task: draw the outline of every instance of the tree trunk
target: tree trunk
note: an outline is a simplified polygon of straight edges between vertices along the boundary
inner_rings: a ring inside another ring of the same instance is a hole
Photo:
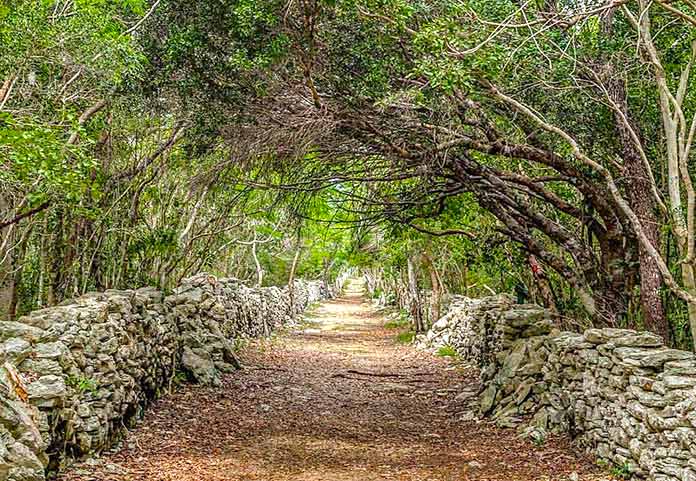
[[[615,106],[613,113],[617,132],[622,149],[623,161],[627,179],[626,188],[629,202],[633,208],[647,237],[656,250],[660,251],[660,222],[653,208],[652,189],[649,173],[631,132],[640,140],[642,136],[638,125],[633,121],[628,105],[627,93],[622,78],[614,70],[610,60],[603,59],[608,94]],[[659,291],[663,280],[657,263],[639,242],[638,252],[641,308],[646,329],[662,335],[667,344],[672,342],[668,321]],[[602,34],[608,38],[612,38],[614,33],[613,27],[614,9],[609,9],[602,18]]]
[[[63,299],[62,288],[61,288],[64,276],[64,267],[63,259],[61,255],[64,250],[63,246],[64,224],[63,210],[61,209],[56,212],[56,224],[53,228],[53,232],[49,236],[47,263],[46,267],[47,269],[47,297],[47,306],[54,306]]]
[[[533,277],[538,288],[540,296],[545,307],[547,307],[553,316],[557,316],[559,313],[556,302],[554,293],[548,280],[548,278],[541,265],[534,255],[529,255],[528,262],[532,271]]]
[[[330,273],[331,275],[331,271],[336,261],[335,256],[330,262],[327,257],[323,261],[322,279],[328,295],[333,295],[333,289],[330,288],[331,282]]]
[[[295,288],[294,284],[296,269],[300,257],[301,249],[301,245],[298,244],[291,266],[288,282],[288,291],[290,304],[291,316],[294,318],[296,314],[295,297]]]
[[[16,255],[14,256],[15,264],[15,270],[12,288],[12,296],[8,312],[8,320],[15,320],[17,316],[17,312],[20,300],[19,289],[22,284],[23,278],[23,272],[25,264],[23,261],[25,257],[30,234],[32,227],[29,227],[29,231],[25,232],[17,248]]]
[[[442,300],[443,287],[438,273],[432,257],[427,252],[425,255],[425,260],[427,264],[431,281],[431,288],[432,292],[430,302],[430,318],[429,320],[430,324],[437,321],[440,317]]]
[[[252,243],[252,254],[255,264],[256,268],[257,278],[256,287],[261,287],[263,283],[263,279],[264,273],[263,268],[259,260],[257,253],[257,249],[256,234]]]
[[[420,294],[418,287],[417,277],[418,275],[415,261],[413,255],[409,255],[407,261],[408,290],[409,306],[409,310],[413,320],[413,327],[416,332],[423,332],[424,328],[422,314]]]
[[[691,295],[696,294],[696,273],[693,265],[682,264],[681,269],[683,286]],[[696,338],[696,304],[692,303],[687,303],[687,308],[689,320],[689,324],[691,331],[691,337],[692,339]],[[693,348],[696,349],[696,342],[694,342]]]
[[[0,251],[0,320],[11,320],[11,308],[14,291],[14,274],[13,269],[14,265],[12,248],[13,248],[15,226],[10,226],[0,231],[0,245],[4,246]],[[0,195],[0,219],[6,219],[13,217],[13,210],[8,198],[4,195]]]
[[[462,267],[463,292],[465,296],[469,296],[469,289],[468,268],[468,263],[464,263]]]
[[[621,142],[624,164],[627,174],[627,189],[628,199],[640,221],[645,234],[656,249],[660,250],[660,223],[655,213],[651,196],[651,186],[647,169],[632,138],[628,127],[617,111],[615,113],[615,120],[619,137]],[[640,244],[638,253],[639,263],[641,308],[643,315],[645,328],[662,336],[667,344],[671,344],[670,331],[663,304],[659,291],[662,284],[662,277],[657,263]],[[614,78],[609,81],[610,94],[625,118],[630,120],[625,88],[620,79]],[[631,123],[634,132],[638,133],[637,126]]]

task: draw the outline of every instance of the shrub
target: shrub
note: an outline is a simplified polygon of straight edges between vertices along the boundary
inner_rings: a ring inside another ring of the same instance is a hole
[[[410,344],[414,341],[415,337],[415,332],[411,331],[406,331],[399,333],[396,338],[397,342],[401,344]]]
[[[448,345],[440,347],[436,352],[436,356],[437,355],[441,357],[457,357],[457,353],[454,347],[453,347],[449,345]]]

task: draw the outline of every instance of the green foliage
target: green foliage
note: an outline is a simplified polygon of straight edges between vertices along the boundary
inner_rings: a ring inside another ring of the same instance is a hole
[[[645,139],[645,153],[660,186],[665,185],[663,137],[655,130],[661,119],[652,77],[635,47],[638,37],[621,9],[612,18],[612,36],[603,34],[603,19],[595,15],[563,28],[500,28],[501,23],[545,19],[544,2],[529,3],[523,17],[519,3],[508,0],[423,1],[389,0],[318,1],[315,13],[287,1],[219,0],[200,2],[162,0],[147,18],[153,3],[145,0],[84,0],[57,2],[20,0],[0,2],[0,83],[8,99],[0,99],[0,183],[8,205],[3,220],[47,207],[18,225],[10,270],[20,288],[19,313],[92,289],[121,288],[152,284],[167,288],[196,271],[238,277],[253,285],[261,272],[264,285],[286,285],[297,252],[296,277],[332,279],[351,266],[382,275],[373,295],[402,305],[407,260],[415,261],[420,291],[428,291],[441,281],[447,293],[477,296],[514,291],[526,300],[545,301],[530,268],[531,245],[548,255],[541,259],[553,302],[563,316],[583,322],[586,310],[578,283],[601,301],[606,285],[626,281],[630,305],[638,296],[635,259],[603,259],[605,243],[595,235],[617,223],[622,251],[635,252],[635,240],[618,217],[607,223],[596,211],[611,209],[601,188],[592,200],[580,186],[601,186],[601,176],[578,161],[568,142],[534,124],[492,94],[491,86],[512,94],[548,122],[566,128],[584,152],[617,174],[619,190],[626,193],[629,176],[618,165],[625,153],[617,141],[614,111],[596,90],[598,81],[582,66],[608,63],[608,77],[621,76],[633,120]],[[649,11],[668,84],[675,86],[691,57],[696,31],[664,11]],[[549,152],[570,166],[562,172],[551,163],[495,153],[495,148],[517,144]],[[664,292],[677,344],[689,347],[688,317],[683,305]],[[492,171],[511,186],[516,196],[495,196],[501,184],[477,190],[476,181]],[[581,243],[599,267],[593,272],[569,248]],[[618,322],[641,326],[640,310],[631,304]],[[685,111],[693,116],[696,89],[683,91]],[[683,254],[670,254],[670,269],[678,275]],[[574,285],[559,265],[567,265],[582,279]],[[664,250],[677,251],[666,224]],[[503,201],[510,211],[509,219],[494,211]],[[519,176],[543,180],[530,184],[515,184]],[[496,136],[490,148],[476,148],[471,141],[487,142]],[[602,285],[614,269],[627,273]],[[555,240],[545,222],[568,238]],[[314,105],[308,87],[315,87],[320,105]],[[406,326],[404,317],[388,328]],[[509,228],[515,222],[527,237]],[[489,120],[495,133],[480,127]],[[479,171],[462,173],[471,163]]]
[[[177,371],[174,376],[172,381],[173,385],[178,386],[182,385],[191,381],[189,373],[188,373],[184,371]]]
[[[398,334],[397,334],[396,338],[396,342],[402,344],[411,344],[414,342],[416,333],[412,331],[405,331]]]
[[[449,357],[454,358],[458,356],[458,355],[455,348],[451,346],[448,345],[440,347],[436,352],[436,356],[437,355],[441,357]]]
[[[71,204],[75,209],[83,205],[84,196],[99,196],[94,175],[99,163],[92,150],[99,131],[79,120],[85,109],[117,87],[125,77],[138,73],[142,60],[130,37],[122,35],[124,19],[132,18],[143,10],[145,2],[135,1],[128,2],[82,1],[70,6],[64,4],[62,10],[51,2],[20,1],[7,3],[3,10],[3,20],[0,24],[0,84],[5,80],[9,88],[5,112],[0,113],[0,155],[3,159],[0,171],[0,183],[26,196],[25,206],[31,207],[46,201]],[[68,140],[74,133],[82,142],[69,144]]]
[[[410,321],[407,313],[402,310],[397,318],[390,320],[384,324],[384,328],[389,329],[402,329],[406,328],[410,325]]]
[[[633,471],[631,466],[628,462],[624,464],[619,466],[613,466],[610,471],[612,476],[618,479],[625,480],[631,479]]]
[[[71,387],[75,389],[80,393],[84,393],[88,392],[93,394],[96,393],[99,387],[97,381],[93,379],[81,376],[75,376],[71,375],[66,378],[66,384]]]
[[[268,87],[267,78],[258,72],[270,68],[283,57],[288,47],[288,39],[280,27],[281,2],[271,1],[258,2],[251,0],[219,0],[207,2],[190,2],[186,0],[165,0],[160,5],[157,12],[144,27],[146,34],[141,37],[144,52],[150,61],[146,75],[148,81],[142,85],[146,93],[158,95],[164,108],[181,105],[196,119],[195,128],[199,141],[209,148],[225,118],[240,107],[248,98],[263,94]]]

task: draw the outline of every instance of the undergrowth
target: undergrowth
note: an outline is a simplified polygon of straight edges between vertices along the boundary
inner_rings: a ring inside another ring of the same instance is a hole
[[[399,319],[394,319],[389,321],[384,324],[385,329],[400,329],[408,327],[409,323],[410,322],[406,319],[398,318]]]
[[[99,387],[97,381],[93,379],[81,376],[69,375],[66,380],[66,384],[74,388],[81,393],[87,392],[96,393]]]
[[[398,343],[403,344],[410,344],[414,341],[415,337],[415,332],[411,331],[405,331],[398,334],[397,333],[396,339]]]
[[[622,465],[612,467],[610,472],[615,478],[623,480],[629,480],[632,476],[631,466],[627,463]]]
[[[436,351],[436,355],[442,357],[450,357],[454,358],[458,356],[457,352],[456,352],[455,348],[449,345],[446,345],[441,347]]]
[[[608,470],[613,478],[619,480],[628,480],[632,478],[632,472],[631,465],[627,463],[620,465],[612,465],[607,461],[603,459],[598,459],[596,464],[601,467]]]
[[[398,313],[398,317],[391,319],[384,324],[385,329],[398,329],[407,328],[410,324],[410,320],[409,315],[407,311],[402,308]]]

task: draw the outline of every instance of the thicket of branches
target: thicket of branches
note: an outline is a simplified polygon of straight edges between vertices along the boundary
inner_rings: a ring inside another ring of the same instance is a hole
[[[343,263],[360,264],[440,297],[446,292],[515,291],[520,299],[544,303],[565,321],[651,329],[680,347],[691,346],[696,327],[696,196],[693,185],[692,149],[696,125],[692,81],[696,45],[696,5],[689,1],[620,0],[519,2],[505,0],[485,1],[326,0],[185,2],[181,0],[76,3],[65,0],[39,6],[23,1],[3,9],[1,109],[5,183],[3,236],[6,268],[34,306],[87,289],[155,282],[164,286],[198,268],[262,278],[276,252],[290,264],[304,250],[306,271],[324,275]]]
[[[50,306],[87,291],[155,285],[170,289],[183,277],[204,270],[249,280],[252,284],[284,284],[292,274],[331,277],[343,267],[351,238],[345,231],[323,232],[279,204],[273,192],[251,190],[232,170],[219,171],[216,166],[233,152],[219,147],[212,118],[201,122],[192,97],[167,93],[152,73],[161,69],[153,40],[165,3],[135,0],[126,2],[58,0],[54,2],[20,1],[0,4],[0,213],[1,315],[9,319],[38,307]],[[204,97],[206,76],[195,81],[200,95]],[[257,29],[246,36],[259,41]],[[183,94],[186,81],[175,82]],[[262,56],[248,51],[248,59]],[[239,86],[236,96],[245,90]]]

